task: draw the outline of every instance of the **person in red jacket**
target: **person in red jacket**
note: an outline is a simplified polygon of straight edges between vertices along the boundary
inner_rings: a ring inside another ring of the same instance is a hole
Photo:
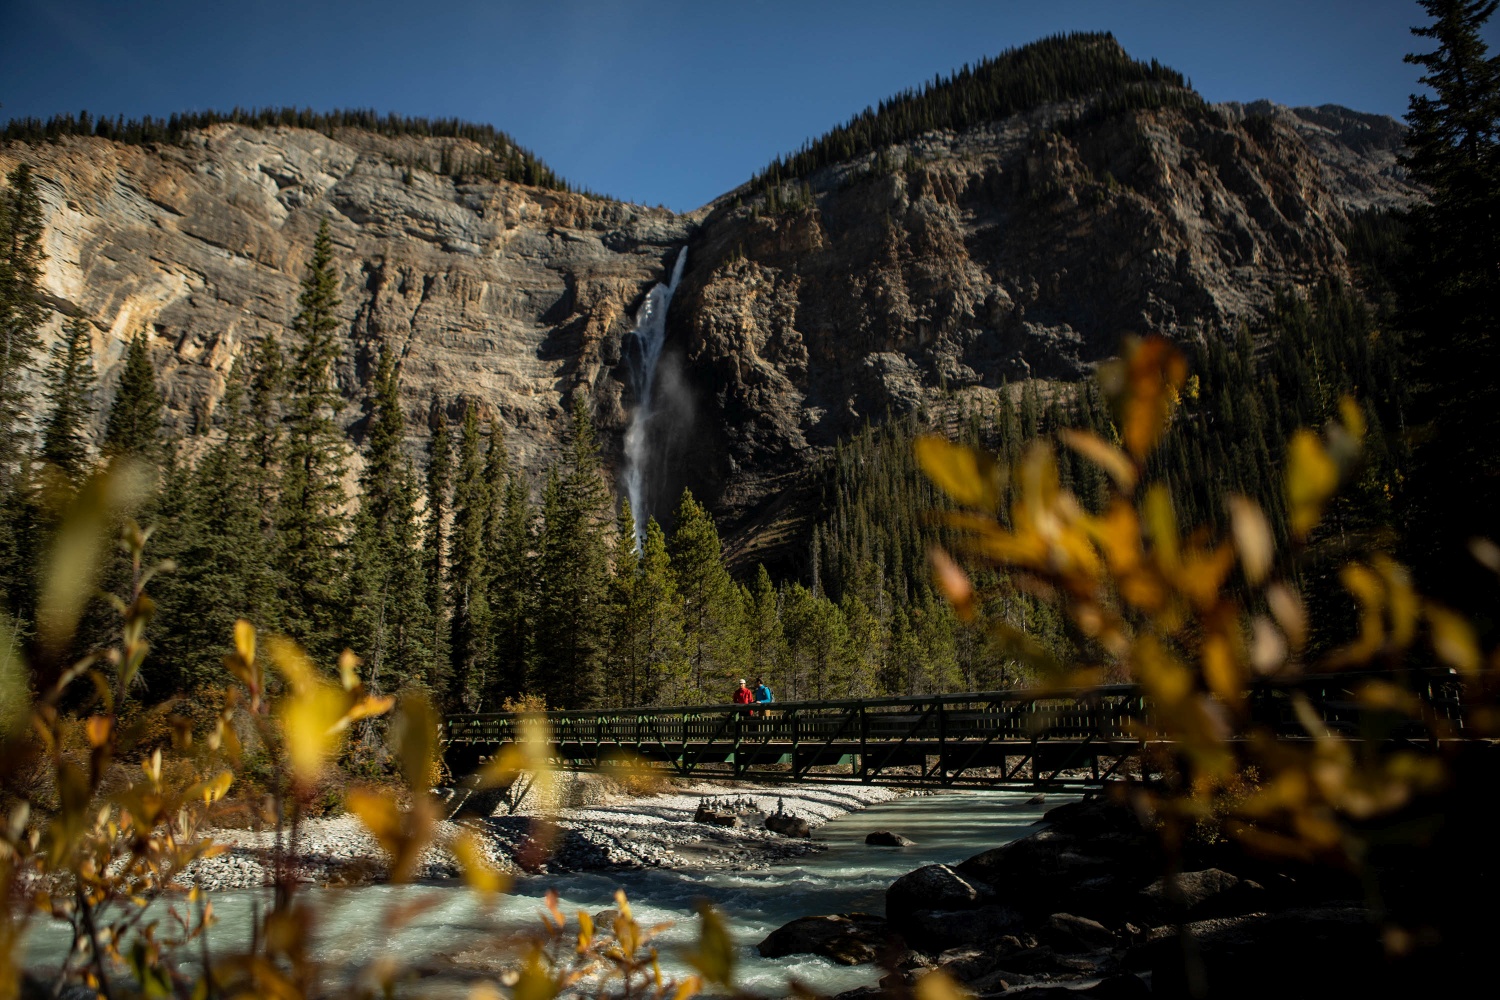
[[[747,705],[753,702],[753,695],[745,679],[741,679],[739,683],[739,688],[734,692],[733,701],[736,705]]]

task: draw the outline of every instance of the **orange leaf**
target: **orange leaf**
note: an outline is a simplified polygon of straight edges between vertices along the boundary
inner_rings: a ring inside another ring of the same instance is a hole
[[[1070,448],[1099,467],[1109,475],[1121,492],[1128,494],[1134,490],[1137,480],[1137,470],[1135,465],[1125,453],[1092,432],[1070,429],[1059,430],[1060,439]]]
[[[913,444],[915,456],[926,475],[942,490],[962,506],[991,511],[999,505],[1002,482],[1001,470],[991,458],[974,449],[954,444],[942,438],[930,435],[917,438]]]

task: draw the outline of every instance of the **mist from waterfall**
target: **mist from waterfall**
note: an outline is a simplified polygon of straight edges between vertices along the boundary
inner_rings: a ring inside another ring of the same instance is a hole
[[[657,283],[647,295],[636,318],[636,326],[625,343],[630,383],[636,402],[625,436],[625,487],[635,524],[637,549],[643,546],[648,512],[644,506],[646,468],[649,456],[649,427],[656,410],[655,395],[658,369],[666,336],[666,319],[671,300],[678,286],[687,259],[687,247],[678,252],[668,284]]]

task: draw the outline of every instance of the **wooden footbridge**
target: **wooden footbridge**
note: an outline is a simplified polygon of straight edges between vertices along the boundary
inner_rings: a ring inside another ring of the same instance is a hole
[[[546,712],[554,766],[571,770],[597,770],[626,762],[647,763],[682,776],[735,780],[864,783],[932,787],[1062,787],[1095,785],[1115,775],[1144,748],[1139,723],[1148,708],[1141,690],[1131,684],[1064,691],[1021,690],[843,701],[775,703],[767,708],[734,705]],[[1251,707],[1257,721],[1289,739],[1306,738],[1292,710],[1292,692],[1304,694],[1330,728],[1356,733],[1362,721],[1355,691],[1365,675],[1339,674],[1299,679],[1295,684],[1260,685],[1250,691]],[[529,738],[519,713],[452,715],[445,720],[446,755],[455,772],[473,767],[505,745]],[[1457,681],[1436,675],[1420,693],[1433,711],[1461,726]]]

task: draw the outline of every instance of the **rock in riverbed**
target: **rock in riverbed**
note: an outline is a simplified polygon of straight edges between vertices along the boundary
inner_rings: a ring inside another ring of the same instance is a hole
[[[706,804],[700,804],[695,813],[694,822],[710,825],[731,828],[741,827],[743,823],[739,816],[733,813],[714,809]]]
[[[886,917],[894,922],[904,922],[917,912],[925,910],[958,910],[971,909],[979,905],[982,891],[966,878],[946,865],[934,864],[922,867],[896,880],[888,889],[886,895]]]
[[[852,913],[839,915],[824,915],[799,918],[775,930],[758,945],[759,954],[766,958],[778,958],[794,954],[813,954],[823,956],[841,965],[854,965],[875,962],[886,947],[889,936],[886,920],[869,914]]]
[[[866,835],[865,844],[873,846],[906,847],[915,846],[915,842],[899,834],[888,831],[877,831]]]
[[[786,837],[807,839],[811,837],[811,826],[805,818],[782,812],[772,814],[765,819],[765,828]]]

